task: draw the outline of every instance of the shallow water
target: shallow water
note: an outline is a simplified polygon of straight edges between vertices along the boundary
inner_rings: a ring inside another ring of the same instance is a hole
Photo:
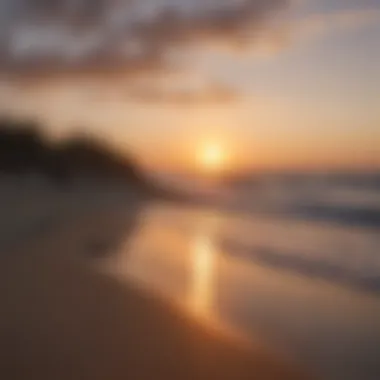
[[[253,340],[259,339],[292,356],[311,371],[324,379],[380,379],[380,294],[377,281],[380,277],[379,235],[377,230],[350,226],[341,226],[333,223],[269,216],[245,215],[208,209],[161,205],[149,206],[142,215],[140,226],[130,241],[110,261],[112,274],[129,279],[160,293],[181,305],[185,310],[201,320],[218,323],[238,331]]]

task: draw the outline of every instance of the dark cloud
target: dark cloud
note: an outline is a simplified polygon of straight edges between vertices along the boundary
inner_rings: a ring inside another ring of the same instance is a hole
[[[88,24],[99,22],[106,12],[108,6],[112,6],[112,1],[96,0],[20,0],[14,0],[20,4],[17,6],[19,18],[26,21],[33,20],[55,22],[65,22],[72,25],[90,25]]]
[[[35,84],[46,82],[73,79],[80,77],[132,77],[164,72],[173,69],[172,53],[186,50],[189,46],[211,43],[234,45],[254,43],[256,34],[264,28],[269,18],[279,11],[288,7],[290,0],[216,0],[209,7],[207,2],[201,3],[195,0],[188,0],[184,3],[172,1],[133,0],[0,0],[1,21],[5,21],[0,28],[0,75],[10,80]],[[138,98],[158,101],[170,99],[175,102],[188,103],[198,100],[198,96],[193,97],[187,93],[181,93],[174,96],[144,89],[134,95]],[[213,99],[227,100],[234,97],[228,91],[214,88],[202,95],[204,100]]]
[[[222,1],[220,7],[215,6],[207,9],[198,6],[191,12],[184,12],[179,4],[156,9],[152,17],[148,18],[139,16],[139,7],[144,1],[137,5],[121,0],[0,0],[11,18],[11,30],[7,31],[8,40],[2,50],[7,52],[3,61],[12,63],[6,69],[12,66],[23,71],[28,69],[29,62],[33,72],[36,62],[42,66],[46,63],[50,71],[53,62],[57,61],[57,72],[67,65],[67,69],[78,69],[72,64],[66,64],[70,59],[70,47],[75,46],[80,48],[78,41],[82,41],[83,55],[78,54],[77,67],[91,65],[102,54],[102,66],[112,65],[124,59],[128,69],[130,62],[134,68],[136,52],[128,52],[128,44],[133,43],[138,47],[140,57],[147,57],[150,61],[153,56],[160,61],[171,48],[185,45],[189,43],[200,43],[204,40],[222,40],[228,43],[246,38],[249,34],[253,38],[255,29],[262,28],[265,21],[271,14],[287,5],[288,0],[251,0],[228,3]],[[96,44],[89,49],[84,40],[84,35],[88,37],[91,33],[101,35]],[[120,8],[123,12],[118,19],[117,28],[113,28],[116,20],[115,13]],[[44,49],[40,48],[44,43],[48,45]],[[11,1],[15,2],[13,6],[9,5]],[[6,9],[4,4],[9,4]]]
[[[264,27],[264,23],[273,12],[278,10],[289,3],[285,0],[251,0],[238,3],[234,2],[230,5],[219,8],[213,8],[207,11],[199,11],[192,14],[183,14],[180,9],[174,8],[168,8],[161,10],[154,19],[146,22],[138,23],[134,29],[135,34],[144,41],[161,45],[177,43],[202,42],[202,40],[224,40],[228,43],[232,41],[238,42],[248,37],[254,37],[254,32]]]

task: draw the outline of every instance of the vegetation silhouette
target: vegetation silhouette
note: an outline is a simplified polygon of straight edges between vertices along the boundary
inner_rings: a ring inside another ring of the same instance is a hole
[[[7,118],[3,118],[0,122],[0,175],[15,175],[38,174],[55,183],[68,184],[76,180],[84,179],[91,180],[115,180],[135,186],[148,188],[148,184],[136,162],[132,158],[117,153],[105,143],[89,136],[81,135],[73,136],[65,140],[54,142],[48,140],[42,132],[42,126],[34,121],[23,121]]]

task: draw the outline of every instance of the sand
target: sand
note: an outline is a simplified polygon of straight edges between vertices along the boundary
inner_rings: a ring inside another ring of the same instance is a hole
[[[40,228],[35,228],[35,220],[27,227],[23,227],[24,238],[8,240],[1,246],[0,267],[0,379],[56,380],[181,379],[232,379],[300,379],[304,376],[285,360],[257,345],[250,345],[199,324],[167,301],[136,287],[132,284],[122,284],[98,271],[93,263],[99,256],[106,255],[125,242],[127,231],[134,227],[139,204],[136,197],[108,191],[106,197],[100,193],[84,206],[82,201],[73,202],[76,196],[70,195],[71,201],[58,212],[49,210],[39,218]]]

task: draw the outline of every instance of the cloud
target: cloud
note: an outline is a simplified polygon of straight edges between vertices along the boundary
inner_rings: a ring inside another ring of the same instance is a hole
[[[300,18],[285,18],[274,24],[262,33],[257,35],[253,49],[233,51],[245,55],[249,55],[271,57],[276,56],[285,50],[302,43],[310,44],[319,39],[322,39],[332,34],[345,33],[380,23],[380,4],[379,7],[360,9],[350,9],[331,12],[310,14]]]
[[[289,26],[288,34],[290,43],[298,40],[309,42],[314,39],[323,37],[330,33],[342,32],[351,30],[378,23],[380,22],[380,6],[375,8],[361,9],[355,9],[339,11],[328,13],[321,13],[312,15]]]
[[[170,104],[176,106],[196,106],[203,105],[226,104],[234,102],[240,98],[240,94],[235,91],[231,88],[217,83],[212,83],[197,89],[163,90],[162,88],[149,86],[146,87],[142,86],[132,87],[127,89],[127,98],[139,102],[159,104]]]
[[[195,48],[224,49],[231,54],[250,52],[273,54],[299,41],[308,41],[331,32],[360,27],[380,20],[380,8],[351,10],[310,15],[302,19],[283,17],[283,12],[288,11],[297,0],[216,0],[212,1],[188,0],[0,0],[0,79],[23,86],[32,88],[56,85],[63,82],[96,81],[130,82],[127,86],[127,98],[152,103],[192,104],[223,103],[239,99],[237,92],[220,84],[212,84],[197,90],[167,90],[158,86],[153,79],[150,84],[138,85],[134,83],[136,78],[159,78],[187,67],[186,53]]]
[[[115,2],[100,0],[2,0],[3,3],[8,3],[7,7],[8,12],[12,12],[10,16],[14,18],[16,22],[54,22],[69,24],[73,26],[83,26],[98,23],[106,12],[108,6]]]
[[[210,2],[194,0],[8,0],[0,0],[1,21],[0,32],[0,78],[16,85],[35,90],[70,82],[87,81],[112,81],[116,84],[120,79],[127,88],[127,99],[149,103],[166,103],[176,105],[194,105],[232,102],[239,98],[236,91],[216,82],[196,89],[165,89],[157,85],[156,79],[185,68],[187,63],[182,53],[201,46],[213,47],[220,46],[231,49],[239,49],[252,44],[261,37],[261,32],[276,15],[289,7],[291,0],[217,0]],[[137,78],[149,78],[151,82],[143,85],[134,83]]]
[[[11,81],[0,81],[0,101],[3,94],[5,99],[13,96],[23,102],[32,102],[36,99],[43,104],[53,99],[66,104],[74,102],[80,103],[105,105],[132,101],[132,102],[156,105],[167,105],[176,107],[219,106],[235,103],[243,97],[242,93],[231,86],[210,78],[194,71],[169,71],[165,74],[161,71],[157,73],[145,71],[143,75],[132,78],[120,78],[119,72],[113,77],[106,75],[83,76],[79,74],[74,80],[72,73],[66,77],[60,76],[51,78],[47,80],[32,79],[15,83]]]
[[[196,0],[163,2],[142,0],[138,2],[126,0],[1,0],[4,11],[8,13],[9,27],[1,30],[2,38],[0,72],[9,76],[24,78],[48,77],[72,74],[87,75],[110,74],[115,71],[125,76],[130,74],[134,76],[152,70],[168,69],[172,64],[170,57],[178,50],[185,49],[191,45],[213,42],[235,45],[253,41],[258,31],[265,27],[266,22],[269,18],[289,5],[289,0],[222,0],[214,1],[212,6],[206,6]]]

